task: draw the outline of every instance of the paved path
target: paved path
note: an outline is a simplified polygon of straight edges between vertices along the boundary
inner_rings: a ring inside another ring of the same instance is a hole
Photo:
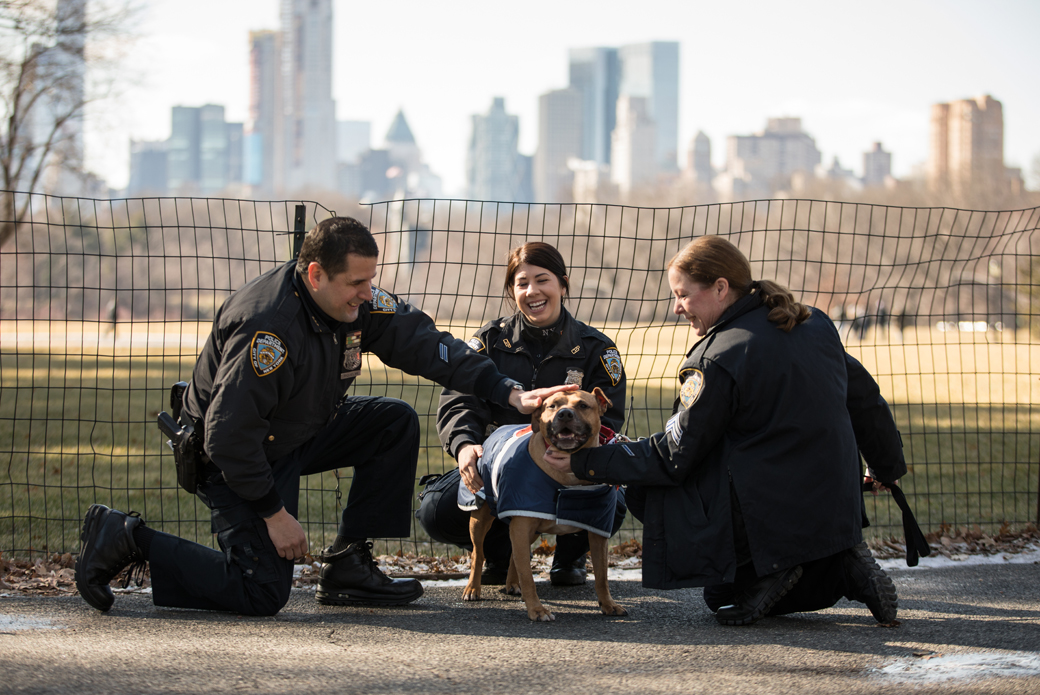
[[[766,619],[748,628],[719,627],[701,602],[699,590],[664,592],[646,590],[634,581],[613,582],[613,594],[631,613],[625,618],[607,619],[596,612],[592,587],[559,589],[539,582],[540,596],[558,614],[555,623],[530,623],[518,600],[493,592],[480,603],[463,603],[459,587],[431,586],[415,605],[392,609],[331,608],[318,605],[309,591],[295,590],[288,606],[274,618],[247,618],[215,613],[155,609],[146,594],[121,594],[109,615],[92,610],[78,597],[0,598],[0,691],[14,693],[333,693],[632,693],[906,693],[1039,693],[1040,681],[1040,563],[891,571],[901,596],[900,627],[880,628],[861,605],[843,601],[829,611]]]

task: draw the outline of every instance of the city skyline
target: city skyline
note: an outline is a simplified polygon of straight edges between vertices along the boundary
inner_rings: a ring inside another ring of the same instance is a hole
[[[651,1],[639,17],[623,17],[621,3],[574,3],[553,13],[545,3],[533,2],[531,16],[519,18],[508,36],[481,30],[481,22],[446,24],[425,6],[406,1],[394,18],[379,9],[334,3],[333,89],[337,120],[371,121],[374,137],[386,131],[398,110],[403,109],[431,168],[443,177],[446,194],[461,194],[472,114],[484,113],[494,97],[504,96],[510,112],[520,116],[519,153],[532,156],[537,148],[538,95],[568,86],[568,52],[574,48],[672,40],[680,42],[679,160],[699,130],[711,137],[714,165],[722,167],[726,137],[757,131],[768,117],[799,116],[828,163],[837,155],[845,168],[861,169],[862,157],[878,141],[892,154],[893,174],[905,178],[927,158],[931,104],[990,94],[1004,103],[1005,163],[1020,167],[1030,181],[1032,159],[1040,153],[1040,134],[1034,126],[1040,114],[1040,98],[1029,87],[1039,51],[1024,39],[1031,17],[1040,18],[1040,7],[1011,2],[983,11],[967,3],[920,3],[910,6],[882,3],[868,11],[836,13],[823,3],[804,3],[795,28],[768,4],[738,13]],[[127,55],[142,74],[138,86],[127,89],[117,113],[104,115],[110,133],[92,133],[87,142],[88,164],[117,188],[126,184],[130,138],[141,140],[167,138],[170,108],[175,105],[225,104],[228,122],[248,119],[249,31],[279,28],[279,1],[229,2],[194,13],[195,2],[186,0],[174,16],[167,2],[151,2],[141,21],[141,38]],[[370,33],[404,15],[415,20],[387,30],[385,46]],[[857,33],[835,53],[831,40],[837,30]],[[532,35],[541,39],[539,51],[530,50]],[[762,17],[761,25],[745,26],[750,16]],[[956,49],[970,38],[976,51]],[[787,36],[781,45],[768,37]],[[566,21],[587,15],[588,21]]]

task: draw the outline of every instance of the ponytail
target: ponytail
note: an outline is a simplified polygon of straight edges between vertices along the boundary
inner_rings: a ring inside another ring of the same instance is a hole
[[[766,280],[762,280],[752,283],[752,288],[758,290],[761,294],[765,305],[770,308],[768,320],[777,324],[779,329],[790,332],[794,326],[803,322],[809,318],[811,313],[808,307],[796,301],[792,293],[786,288],[772,281]]]

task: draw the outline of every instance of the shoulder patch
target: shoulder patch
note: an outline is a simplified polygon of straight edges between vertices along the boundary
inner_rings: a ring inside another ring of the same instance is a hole
[[[680,400],[684,408],[688,409],[697,401],[703,390],[705,380],[703,372],[697,368],[685,373],[688,374],[680,390]]]
[[[473,336],[468,342],[467,340],[467,345],[476,352],[480,352],[484,351],[486,347],[479,337]]]
[[[605,370],[612,380],[612,384],[616,386],[620,381],[624,373],[622,361],[619,351],[615,348],[610,348],[604,351],[601,360]]]
[[[391,294],[377,287],[372,286],[373,298],[371,302],[371,311],[374,313],[395,313],[397,309],[397,302]]]
[[[287,350],[282,340],[272,333],[258,331],[252,340],[250,350],[251,363],[257,375],[263,377],[272,373],[284,363],[287,357]]]

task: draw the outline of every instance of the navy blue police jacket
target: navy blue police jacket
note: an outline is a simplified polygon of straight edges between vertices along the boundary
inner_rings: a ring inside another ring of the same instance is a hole
[[[769,310],[757,292],[736,301],[690,350],[679,370],[680,394],[664,431],[636,443],[607,446],[578,452],[570,460],[575,475],[592,481],[645,486],[647,492],[643,536],[643,582],[648,587],[668,589],[733,582],[736,568],[730,505],[730,480],[744,516],[754,569],[760,575],[835,554],[860,542],[863,522],[860,451],[879,479],[891,483],[906,473],[899,432],[875,381],[859,362],[845,352],[834,324],[823,312],[812,308],[810,318],[785,333],[767,318]]]
[[[391,294],[373,287],[373,300],[360,306],[357,320],[331,329],[299,295],[307,291],[297,277],[295,260],[260,275],[232,294],[218,310],[209,336],[194,369],[184,405],[186,415],[203,424],[205,453],[221,471],[230,488],[264,517],[276,512],[283,504],[273,485],[272,465],[316,435],[330,421],[362,367],[362,353],[373,353],[385,364],[464,392],[471,392],[506,407],[513,381],[501,374],[492,362],[449,334],[438,330],[430,317]]]
[[[521,383],[528,390],[573,383],[590,392],[599,386],[613,405],[602,417],[602,423],[620,433],[624,420],[626,377],[620,353],[613,341],[599,331],[573,318],[566,309],[562,309],[563,319],[560,340],[537,363],[522,332],[522,322],[520,313],[487,322],[470,340],[469,344],[476,351],[489,357],[501,372]],[[437,414],[437,424],[440,441],[448,453],[456,458],[461,447],[466,444],[482,444],[492,428],[509,424],[530,424],[530,417],[488,399],[448,389],[441,393]]]

